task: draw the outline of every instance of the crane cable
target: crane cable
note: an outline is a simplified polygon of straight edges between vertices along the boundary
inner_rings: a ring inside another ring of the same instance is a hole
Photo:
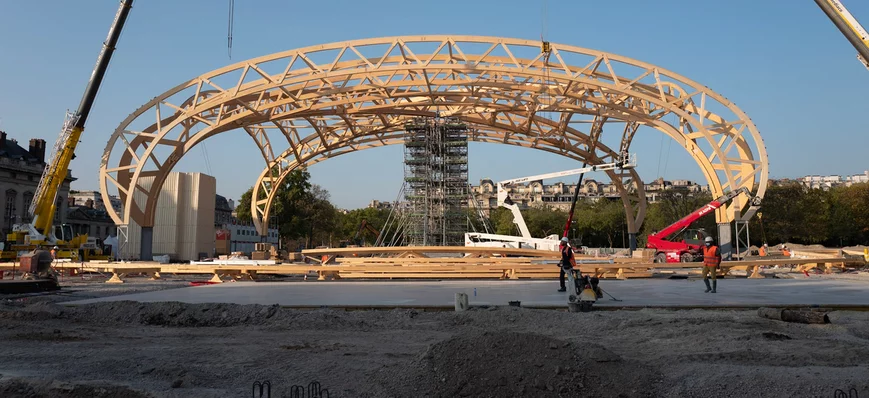
[[[228,56],[231,60],[232,38],[233,34],[234,16],[234,0],[229,0],[229,8],[227,38],[227,42]]]
[[[543,64],[544,80],[542,85],[541,83],[541,95],[545,95],[546,107],[546,117],[549,118],[551,117],[553,101],[550,84],[551,84],[551,71],[549,67],[549,61],[551,53],[551,44],[546,40],[547,34],[548,0],[543,0],[542,4],[541,21],[541,51],[543,55]]]

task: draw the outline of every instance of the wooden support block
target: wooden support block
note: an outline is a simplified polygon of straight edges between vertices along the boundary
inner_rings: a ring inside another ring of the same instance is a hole
[[[757,310],[758,316],[770,319],[788,322],[811,324],[826,324],[831,322],[826,312],[812,311],[800,311],[784,309],[762,307]]]
[[[627,278],[625,275],[624,270],[623,268],[619,268],[616,273],[616,279],[622,280],[626,280]]]
[[[324,271],[317,271],[318,277],[317,279],[318,281],[322,281],[326,280],[325,276],[326,272]]]
[[[153,280],[157,280],[161,279],[160,273],[158,272],[154,272],[151,278],[149,279]]]
[[[125,282],[122,280],[117,272],[113,272],[112,275],[112,277],[105,282],[107,283],[120,284]]]
[[[209,280],[209,282],[216,283],[223,283],[223,282],[218,274],[216,272],[212,275],[214,276]]]

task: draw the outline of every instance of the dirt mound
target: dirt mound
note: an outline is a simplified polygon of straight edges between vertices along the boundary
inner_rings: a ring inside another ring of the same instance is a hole
[[[536,334],[509,332],[479,332],[449,339],[430,346],[412,365],[401,385],[392,391],[402,391],[396,396],[421,396],[444,397],[467,396],[484,397],[525,396],[546,397],[572,396],[627,397],[655,396],[655,386],[659,378],[640,363],[623,359],[617,355],[597,345],[584,344],[579,348],[572,343]]]
[[[415,324],[414,318],[420,315],[418,311],[401,309],[377,312],[372,315],[324,308],[303,311],[284,309],[277,305],[245,305],[222,303],[191,304],[176,302],[143,303],[131,301],[119,301],[70,306],[66,306],[45,302],[23,305],[0,304],[0,319],[10,319],[26,321],[40,321],[56,319],[68,320],[77,323],[102,324],[137,324],[153,326],[182,327],[227,327],[247,325],[256,325],[286,329],[365,329],[371,327],[410,327]]]
[[[240,325],[255,325],[265,323],[278,312],[279,306],[220,304],[188,304],[176,302],[142,303],[128,301],[100,303],[66,308],[64,314],[77,321],[96,322],[137,323],[145,325],[180,327],[224,327]]]
[[[11,398],[51,397],[68,398],[97,398],[101,397],[122,398],[150,398],[152,395],[123,386],[114,385],[106,383],[69,383],[54,381],[40,381],[12,378],[0,381],[0,396]]]

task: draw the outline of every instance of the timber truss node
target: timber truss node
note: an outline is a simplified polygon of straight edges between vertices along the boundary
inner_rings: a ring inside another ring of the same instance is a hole
[[[313,46],[250,59],[209,72],[181,84],[149,101],[121,122],[107,143],[100,169],[100,188],[105,202],[115,189],[122,200],[123,212],[107,209],[115,223],[153,226],[158,195],[164,180],[177,162],[205,138],[241,128],[259,148],[265,167],[254,185],[251,213],[259,232],[264,234],[276,188],[292,170],[351,152],[403,142],[403,123],[413,117],[454,116],[468,124],[470,141],[513,145],[543,150],[593,165],[615,161],[631,144],[640,125],[655,129],[675,140],[699,164],[714,197],[744,186],[762,199],[768,180],[768,160],[762,138],[749,117],[727,99],[702,85],[665,69],[619,55],[551,42],[547,53],[541,53],[540,41],[478,36],[405,36],[358,40]],[[645,216],[646,200],[642,181],[635,170],[607,171],[625,206],[629,232],[637,232]],[[716,212],[718,222],[730,222],[747,209],[748,198],[740,197]],[[621,142],[618,148],[606,147],[600,139],[606,123],[621,125]]]

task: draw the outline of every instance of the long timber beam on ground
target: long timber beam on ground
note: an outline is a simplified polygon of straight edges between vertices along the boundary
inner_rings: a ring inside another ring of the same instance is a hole
[[[383,254],[427,257],[431,254],[464,254],[470,256],[495,256],[493,255],[555,258],[560,257],[560,252],[526,249],[504,248],[476,247],[452,246],[394,246],[392,247],[374,247],[340,248],[312,249],[303,250],[302,254],[306,256],[319,256],[354,255],[361,256],[366,255]]]
[[[109,273],[113,275],[107,282],[121,283],[124,275],[147,274],[159,280],[161,274],[186,274],[213,275],[211,282],[221,282],[221,276],[246,277],[254,280],[257,275],[306,275],[315,273],[318,279],[465,279],[486,278],[499,279],[558,278],[559,270],[556,265],[539,258],[477,258],[473,259],[461,258],[371,258],[374,262],[366,263],[364,258],[342,259],[350,262],[331,265],[293,263],[289,264],[258,264],[254,261],[244,264],[199,263],[195,264],[161,264],[154,262],[114,263],[55,263],[55,269],[69,271]],[[623,263],[602,259],[600,263],[580,263],[582,272],[606,278],[622,279],[651,276],[656,272],[680,272],[697,273],[701,263]],[[722,263],[720,275],[725,276],[735,269],[750,272],[752,278],[762,278],[760,271],[762,267],[783,266],[796,266],[799,272],[818,267],[828,272],[834,267],[842,267],[846,264],[864,265],[864,261],[839,257],[822,258],[785,258],[781,259],[730,261]],[[15,264],[0,264],[0,270],[15,270]]]

